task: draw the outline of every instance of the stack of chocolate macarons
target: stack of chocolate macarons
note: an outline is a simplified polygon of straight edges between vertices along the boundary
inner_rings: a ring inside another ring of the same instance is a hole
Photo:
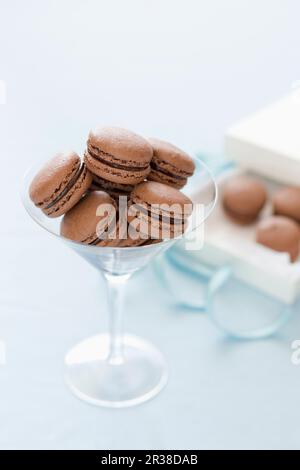
[[[225,211],[234,222],[243,225],[253,224],[258,220],[256,227],[256,242],[279,252],[287,252],[292,262],[298,259],[300,251],[300,188],[296,187],[284,187],[276,191],[273,195],[271,199],[272,210],[273,214],[260,217],[262,210],[265,206],[268,199],[267,191],[263,183],[259,180],[252,177],[244,176],[239,176],[229,180],[225,186],[223,193],[223,206]]]
[[[186,228],[186,222],[192,211],[192,201],[180,191],[194,171],[194,161],[186,153],[169,143],[155,139],[147,140],[131,131],[114,127],[99,127],[90,132],[83,161],[75,152],[60,153],[46,163],[34,178],[30,186],[29,193],[31,199],[48,217],[63,217],[61,223],[61,234],[65,237],[81,243],[99,246],[121,247],[138,246],[157,242],[167,238],[172,238],[183,234]]]

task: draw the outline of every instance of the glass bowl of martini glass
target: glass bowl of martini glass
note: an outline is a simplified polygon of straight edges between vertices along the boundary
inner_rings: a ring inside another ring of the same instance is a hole
[[[60,235],[61,217],[55,219],[47,217],[29,198],[29,186],[39,167],[36,166],[28,170],[23,180],[21,191],[22,201],[27,212],[39,226],[58,238],[99,271],[107,285],[108,301],[109,331],[104,334],[99,334],[88,338],[76,345],[66,354],[64,362],[66,383],[77,397],[93,405],[118,408],[136,405],[151,399],[163,389],[168,379],[168,369],[164,358],[157,348],[144,339],[128,334],[123,334],[123,293],[132,274],[144,267],[156,256],[171,247],[180,237],[142,246],[122,248],[114,247],[101,247],[74,242]],[[217,189],[216,184],[207,166],[200,159],[195,159],[196,171],[182,191],[193,201],[193,213],[189,218],[187,228],[184,235],[187,245],[192,244],[192,249],[200,247],[203,240],[203,224],[214,208],[217,198]]]

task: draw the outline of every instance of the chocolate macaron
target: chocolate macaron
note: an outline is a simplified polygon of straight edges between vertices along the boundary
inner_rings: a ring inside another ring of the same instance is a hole
[[[274,214],[288,217],[294,220],[300,224],[300,187],[284,187],[279,190],[274,194],[272,199],[273,207]]]
[[[245,176],[238,176],[229,180],[224,188],[223,195],[223,206],[226,212],[234,221],[243,225],[250,224],[255,221],[266,202],[267,198],[267,194],[264,185],[259,181],[253,178]]]
[[[85,165],[81,163],[80,157],[74,152],[70,151],[57,154],[41,168],[31,183],[29,190],[29,195],[34,204],[42,210],[48,217],[58,217],[64,214],[72,208],[82,197],[91,185],[92,180],[92,176]]]
[[[85,196],[81,201],[66,214],[64,216],[61,223],[61,235],[74,241],[89,245],[106,246],[108,242],[106,237],[102,238],[102,234],[107,233],[116,221],[115,201],[106,193],[101,191],[95,191]]]
[[[115,183],[110,181],[105,180],[95,175],[93,175],[93,181],[90,190],[101,190],[106,192],[112,197],[116,199],[117,199],[121,196],[125,196],[129,197],[129,196],[132,191],[134,187],[134,185],[128,185],[119,183]]]
[[[134,247],[145,245],[148,240],[147,238],[143,237],[138,233],[134,235],[137,235],[133,238],[128,232],[128,224],[120,226],[120,221],[118,221],[116,225],[115,231],[110,233],[110,236],[107,242],[106,246],[123,248]]]
[[[195,168],[194,160],[186,153],[175,146],[167,142],[158,139],[150,138],[149,141],[153,149],[153,157],[151,163],[151,171],[147,179],[149,180],[160,182],[174,187],[180,190],[187,182],[187,178],[193,175]]]
[[[167,239],[176,237],[182,235],[186,229],[188,217],[191,215],[193,207],[192,202],[188,197],[175,188],[158,182],[148,181],[137,185],[131,194],[131,200],[132,204],[129,208],[129,234],[131,229],[140,232],[142,236],[154,239]]]
[[[299,255],[300,245],[300,228],[296,222],[284,216],[272,216],[262,220],[258,225],[256,232],[256,241],[261,244],[273,250],[280,252],[285,252],[289,253],[292,262],[296,261]]]
[[[125,129],[114,127],[99,127],[90,132],[87,143],[87,148],[84,159],[87,166],[93,174],[105,180],[115,183],[127,185],[131,185],[138,184],[146,178],[150,171],[150,162],[153,155],[153,151],[151,145],[145,139],[134,133]]]

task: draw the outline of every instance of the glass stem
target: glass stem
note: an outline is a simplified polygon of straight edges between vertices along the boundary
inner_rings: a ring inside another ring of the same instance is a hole
[[[130,278],[131,274],[119,275],[104,273],[104,276],[107,282],[108,299],[109,317],[109,334],[110,340],[108,360],[110,364],[122,364],[124,359],[123,354],[123,339],[122,337],[123,333],[122,328],[123,318],[123,314],[122,310],[123,306],[123,302],[124,288],[127,281]]]

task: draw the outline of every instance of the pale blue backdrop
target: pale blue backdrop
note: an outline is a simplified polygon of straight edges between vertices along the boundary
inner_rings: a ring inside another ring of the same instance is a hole
[[[106,326],[105,292],[97,273],[82,260],[32,223],[21,208],[18,192],[22,173],[35,161],[46,159],[58,150],[71,147],[81,153],[89,128],[95,124],[114,124],[128,127],[143,134],[165,138],[188,150],[221,151],[223,131],[235,120],[289,91],[299,79],[300,8],[298,0],[209,0],[161,1],[43,0],[0,0],[0,78],[7,84],[7,103],[0,106],[1,210],[0,261],[0,339],[6,343],[6,365],[0,365],[0,448],[93,448],[97,449],[158,448],[180,449],[249,448],[300,448],[300,411],[299,402],[300,368],[291,364],[291,342],[300,336],[300,319],[296,317],[277,338],[255,342],[233,342],[225,339],[203,315],[176,310],[154,274],[151,266],[134,278],[127,295],[126,312],[127,330],[152,340],[166,355],[170,368],[170,381],[163,393],[152,401],[134,409],[108,410],[91,407],[70,396],[62,381],[62,359],[66,350],[84,337],[104,330]]]

